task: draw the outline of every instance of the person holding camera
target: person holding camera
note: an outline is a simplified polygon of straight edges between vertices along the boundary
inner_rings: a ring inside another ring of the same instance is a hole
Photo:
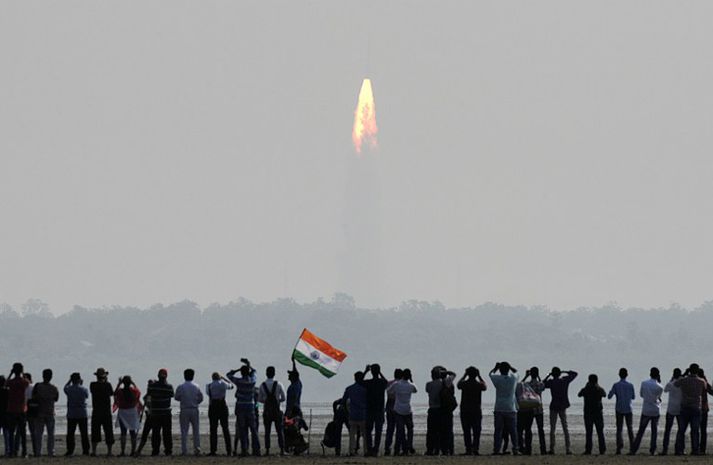
[[[593,447],[593,432],[595,427],[597,432],[599,451],[600,455],[604,455],[606,451],[606,444],[604,434],[604,428],[602,398],[606,397],[606,393],[602,387],[598,384],[598,376],[595,374],[590,374],[586,386],[579,391],[578,397],[583,398],[584,402],[585,444],[585,450],[584,455],[591,455]]]
[[[140,400],[142,395],[131,376],[127,375],[120,378],[114,393],[115,404],[117,408],[117,422],[120,429],[120,457],[126,456],[127,431],[129,435],[131,443],[131,455],[133,456],[141,452],[137,448],[137,437],[140,426],[140,416],[139,412],[142,407]],[[149,423],[147,420],[147,427]]]
[[[541,396],[545,389],[544,384],[540,379],[538,367],[533,367],[527,370],[525,376],[518,385],[516,391],[518,402],[518,435],[521,452],[527,455],[532,455],[532,429],[533,421],[537,426],[539,443],[541,456],[547,454],[544,426],[544,418],[543,405]]]
[[[224,438],[227,455],[231,457],[232,451],[229,424],[229,412],[226,400],[226,391],[235,388],[231,383],[218,372],[214,372],[211,377],[212,381],[206,387],[206,393],[209,399],[209,407],[208,414],[209,418],[210,440],[210,451],[209,456],[214,456],[217,454],[218,434],[218,427],[220,424]]]
[[[405,369],[400,372],[401,378],[390,385],[387,389],[387,393],[394,396],[393,410],[396,417],[396,434],[395,445],[393,455],[397,456],[401,455],[405,456],[414,453],[413,444],[413,419],[411,403],[412,394],[417,393],[417,387],[413,384],[412,375],[410,369]]]
[[[675,421],[678,430],[680,427],[681,391],[674,383],[682,376],[682,370],[679,368],[674,368],[671,379],[664,388],[664,392],[668,394],[668,398],[663,439],[662,450],[659,455],[664,456],[668,455],[671,432]]]
[[[80,432],[82,448],[82,455],[89,455],[90,447],[88,432],[87,409],[87,400],[89,396],[89,392],[87,388],[83,386],[83,382],[80,373],[76,372],[71,374],[70,378],[64,387],[64,392],[67,398],[67,425],[66,448],[65,456],[73,456],[75,448],[75,432],[78,426]]]
[[[702,412],[703,396],[707,395],[707,390],[706,381],[699,376],[700,372],[700,368],[698,364],[692,363],[684,373],[682,377],[675,381],[673,384],[681,390],[681,397],[680,426],[678,430],[675,448],[675,455],[683,455],[685,446],[685,434],[690,424],[691,430],[691,455],[700,455],[700,431]]]
[[[572,455],[570,438],[567,421],[567,416],[566,412],[570,405],[568,394],[568,390],[569,384],[578,376],[577,372],[571,370],[567,371],[563,371],[557,367],[553,367],[551,371],[547,376],[544,381],[545,388],[550,390],[551,394],[551,402],[549,407],[550,419],[550,443],[549,454],[555,454],[555,440],[557,419],[559,418],[561,422],[564,436],[566,455]],[[565,376],[562,376],[563,372]]]
[[[495,423],[493,455],[502,455],[501,448],[504,434],[509,436],[511,442],[513,455],[519,455],[519,450],[517,432],[517,411],[516,388],[518,381],[517,370],[506,361],[496,363],[496,364],[489,374],[492,383],[496,391],[496,398],[494,408],[494,421]]]
[[[172,416],[171,401],[175,395],[173,386],[167,382],[168,373],[164,367],[158,371],[158,380],[148,384],[146,394],[150,398],[149,409],[149,419],[148,421],[151,425],[151,436],[152,456],[157,456],[160,452],[161,441],[163,440],[164,450],[165,455],[169,456],[172,455]]]
[[[24,368],[21,363],[17,362],[12,365],[11,372],[6,381],[7,395],[6,423],[5,427],[9,430],[5,440],[10,443],[5,446],[10,452],[10,457],[17,457],[21,447],[19,436],[21,431],[26,431],[27,417],[27,404],[26,391],[31,386],[31,382],[24,376]],[[29,434],[33,435],[34,431],[31,429]],[[26,450],[21,455],[26,457]]]
[[[102,429],[107,447],[107,456],[111,456],[114,439],[112,420],[112,404],[111,400],[114,391],[110,382],[108,382],[108,374],[110,373],[103,368],[98,368],[94,374],[97,380],[90,383],[90,390],[92,401],[91,428],[91,455],[96,457],[96,452],[98,445],[102,439]]]
[[[429,406],[427,414],[427,422],[426,455],[437,455],[442,454],[447,455],[452,452],[451,442],[452,434],[452,413],[455,408],[451,403],[454,399],[453,392],[453,381],[455,374],[442,366],[434,366],[431,371],[431,380],[426,384],[425,389],[428,395],[429,402]],[[444,405],[444,400],[450,405]]]
[[[464,438],[465,451],[464,455],[479,455],[479,449],[482,426],[482,392],[487,391],[487,385],[480,375],[479,371],[475,366],[471,366],[466,369],[464,374],[458,382],[457,387],[461,392],[460,413],[460,417]]]
[[[240,358],[243,365],[240,369],[235,369],[228,371],[227,378],[235,385],[236,391],[235,395],[236,399],[237,433],[240,439],[241,453],[242,458],[248,456],[249,440],[252,442],[252,451],[254,456],[260,456],[260,445],[257,427],[257,419],[255,413],[255,397],[256,371],[251,365],[248,359]],[[236,376],[239,371],[240,377]]]
[[[366,453],[370,456],[378,456],[380,447],[385,417],[385,393],[389,383],[383,375],[379,364],[366,365],[365,374],[371,372],[372,378],[364,380],[364,386],[366,387],[367,403],[365,439],[366,445]]]
[[[640,388],[640,395],[643,400],[642,410],[640,418],[640,423],[630,455],[635,455],[640,446],[648,424],[651,423],[651,441],[649,450],[651,455],[655,455],[657,444],[657,433],[660,411],[661,397],[663,393],[663,388],[661,384],[660,372],[658,368],[652,367],[650,371],[650,379],[642,382]]]

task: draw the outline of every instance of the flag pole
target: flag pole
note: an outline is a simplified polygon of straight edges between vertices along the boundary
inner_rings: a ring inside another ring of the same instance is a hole
[[[309,415],[308,435],[308,455],[312,454],[311,453],[311,441],[312,421],[312,408],[310,408]]]
[[[301,340],[304,333],[307,329],[305,328],[303,328],[303,330],[297,340],[293,348],[293,352],[291,355],[291,360],[295,361],[294,360],[294,352],[300,340]]]

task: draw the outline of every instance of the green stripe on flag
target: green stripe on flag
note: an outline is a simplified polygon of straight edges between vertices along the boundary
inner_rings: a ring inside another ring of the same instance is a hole
[[[293,357],[295,360],[303,365],[316,369],[326,377],[330,378],[336,374],[328,370],[304,354],[296,350],[293,350]]]

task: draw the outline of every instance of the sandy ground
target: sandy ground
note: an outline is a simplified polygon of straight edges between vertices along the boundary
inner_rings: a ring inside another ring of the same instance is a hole
[[[51,463],[66,462],[92,464],[123,461],[153,463],[160,465],[168,465],[174,463],[198,463],[205,464],[244,461],[269,465],[293,463],[298,465],[335,463],[342,464],[367,464],[384,465],[389,463],[410,464],[451,464],[479,463],[502,464],[583,464],[588,464],[699,463],[713,463],[713,456],[695,457],[656,456],[652,457],[644,453],[633,457],[624,455],[586,456],[579,455],[585,446],[580,438],[573,438],[573,450],[578,454],[571,456],[560,455],[550,456],[488,456],[492,448],[492,438],[484,437],[481,443],[481,457],[428,457],[421,455],[406,457],[384,457],[374,458],[352,457],[335,457],[332,449],[324,457],[318,439],[312,438],[312,454],[299,457],[288,456],[284,457],[274,456],[257,458],[251,457],[244,459],[224,456],[212,457],[203,456],[199,457],[175,455],[171,457],[150,457],[150,444],[144,451],[144,456],[137,458],[108,458],[101,456],[106,450],[101,444],[98,451],[100,456],[96,458],[77,456],[67,458],[62,456],[65,450],[65,436],[56,437],[56,458],[27,459],[33,463]],[[418,451],[423,452],[423,437],[415,437],[415,444]],[[174,454],[180,454],[180,438],[174,436]],[[209,444],[207,436],[202,436],[202,450],[206,452]],[[24,462],[17,459],[10,461],[0,458],[0,462],[13,463]],[[462,441],[457,441],[456,452],[463,450]],[[343,438],[343,451],[347,446],[346,434]],[[118,453],[118,443],[114,447],[114,452]],[[613,444],[608,444],[610,451],[614,450]],[[648,439],[643,444],[648,448]]]

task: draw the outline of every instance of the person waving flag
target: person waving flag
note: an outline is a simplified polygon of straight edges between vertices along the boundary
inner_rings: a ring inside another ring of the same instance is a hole
[[[340,350],[335,348],[323,339],[321,339],[306,329],[303,330],[293,351],[293,359],[303,365],[317,369],[320,373],[329,378],[337,374],[338,370],[347,354]]]

